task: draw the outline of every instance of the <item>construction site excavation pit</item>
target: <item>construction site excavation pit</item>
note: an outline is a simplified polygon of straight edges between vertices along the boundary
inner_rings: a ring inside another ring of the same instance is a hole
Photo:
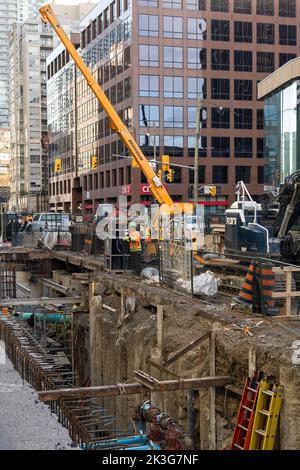
[[[33,372],[39,370],[27,357],[22,357],[31,372],[20,368],[20,356],[16,355],[16,341],[13,335],[26,336],[26,347],[32,348],[32,328],[18,319],[0,319],[2,339],[8,342],[8,354],[17,370],[39,393],[40,400],[46,402],[42,407],[50,408],[69,432],[69,442],[64,441],[63,448],[75,441],[82,449],[95,448],[101,449],[105,440],[110,443],[135,434],[132,418],[137,416],[137,408],[148,401],[176,422],[182,431],[180,443],[190,448],[205,450],[221,450],[230,447],[245,380],[256,371],[263,371],[266,376],[273,376],[284,388],[284,396],[275,446],[276,449],[300,449],[300,381],[299,366],[295,361],[295,345],[300,335],[299,322],[290,320],[281,321],[254,313],[235,304],[229,296],[218,295],[214,298],[192,298],[180,294],[165,286],[147,284],[137,277],[129,274],[118,275],[101,272],[75,272],[67,271],[61,266],[52,273],[47,284],[50,297],[61,295],[61,304],[66,296],[79,298],[75,305],[69,305],[64,347],[60,344],[54,344],[59,355],[63,353],[64,361],[59,364],[48,344],[59,339],[46,328],[44,336],[50,335],[46,343],[47,356],[45,363],[42,349],[33,352],[43,359],[37,377]],[[88,396],[88,390],[93,388],[118,388],[116,392]],[[191,380],[198,381],[196,387],[190,390],[183,383]],[[56,375],[49,375],[48,366],[55,364]],[[43,348],[45,338],[41,333],[38,348]],[[211,380],[209,387],[199,381],[206,379]],[[66,289],[64,294],[58,293],[57,289]],[[51,401],[47,394],[56,393]],[[85,417],[93,415],[91,423]],[[71,394],[64,397],[64,390]],[[167,443],[160,442],[161,449]],[[57,326],[59,336],[62,328]],[[166,389],[172,381],[172,388]],[[134,383],[137,387],[129,390]]]

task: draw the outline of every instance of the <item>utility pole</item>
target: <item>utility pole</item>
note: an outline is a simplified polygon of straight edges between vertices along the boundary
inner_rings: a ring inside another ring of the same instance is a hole
[[[194,201],[196,205],[198,202],[198,195],[199,175],[199,150],[200,130],[201,112],[201,108],[205,100],[199,99],[197,104],[196,117],[195,143],[194,162]]]

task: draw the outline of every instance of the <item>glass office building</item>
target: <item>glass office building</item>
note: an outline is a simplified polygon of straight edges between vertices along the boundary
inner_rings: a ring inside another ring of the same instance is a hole
[[[300,122],[299,109],[300,79],[300,59],[294,59],[261,82],[258,86],[258,93],[264,100],[264,128],[265,132],[264,143],[264,154],[266,159],[265,176],[265,185],[275,187],[285,180],[284,178],[300,168],[299,139],[299,126]]]

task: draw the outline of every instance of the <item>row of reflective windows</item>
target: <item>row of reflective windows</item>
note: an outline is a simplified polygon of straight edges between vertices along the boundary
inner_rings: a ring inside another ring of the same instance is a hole
[[[233,115],[233,124],[235,129],[251,129],[254,127],[261,128],[261,117],[257,120],[258,115],[254,117],[253,109],[247,108],[232,108],[214,107],[210,109],[211,117],[211,128],[219,128],[228,129],[232,126],[231,115]],[[184,128],[184,106],[163,106],[163,124],[164,128]],[[154,127],[158,128],[160,125],[160,105],[142,105],[140,107],[140,114],[139,123],[140,127]],[[187,113],[185,127],[190,128],[196,128],[196,107],[187,107]],[[207,108],[202,106],[200,114],[200,128],[207,128]]]
[[[180,39],[184,37],[193,40],[207,40],[207,24],[205,19],[197,18],[187,18],[187,31],[184,35],[183,26],[183,18],[178,16],[163,16],[163,37],[167,38]],[[159,15],[152,15],[143,14],[139,16],[139,35],[146,37],[159,37]],[[211,40],[230,41],[230,22],[226,20],[211,20]],[[248,22],[234,21],[234,38],[235,42],[253,42],[253,23]],[[257,23],[256,27],[257,43],[262,44],[275,44],[275,25],[270,23]],[[278,41],[279,45],[297,45],[297,36],[296,25],[284,25],[278,24],[278,30],[279,34]]]
[[[109,170],[84,176],[83,185],[84,191],[90,191],[104,188],[108,188],[120,186],[131,183],[131,174],[129,174],[130,167],[126,167],[126,181],[124,178],[124,173],[123,168]],[[234,176],[230,176],[230,179],[235,177],[235,182],[242,180],[246,183],[253,183],[264,184],[264,167],[260,166],[256,169],[249,166],[235,166]],[[212,166],[212,182],[218,184],[226,184],[229,180],[228,166]],[[199,165],[199,175],[198,182],[202,184],[206,182],[206,167],[203,165]],[[174,168],[174,183],[179,184],[183,182],[182,173],[184,172],[179,168]],[[189,184],[194,184],[194,170],[192,165],[188,171],[188,180]],[[140,183],[146,183],[147,181],[142,173],[141,176]],[[58,189],[57,182],[55,187],[55,183],[53,183],[53,190]],[[255,174],[257,179],[254,182]],[[60,187],[62,190],[62,185]]]
[[[272,0],[234,0],[232,10],[232,1],[226,0],[172,0],[168,1],[162,0],[138,0],[139,5],[156,8],[156,7],[161,6],[167,8],[183,9],[185,7],[190,10],[205,10],[219,12],[226,12],[233,11],[234,13],[245,14],[269,15],[274,17],[276,1]],[[279,0],[278,5],[278,15],[284,17],[296,17],[296,0]]]
[[[113,0],[109,6],[95,19],[85,29],[81,34],[81,47],[84,48],[100,34],[104,31],[118,18],[127,10],[131,7],[131,0]],[[186,0],[186,8],[190,10],[206,10],[220,12],[229,12],[230,0],[210,0],[210,4],[204,0]],[[278,15],[284,17],[296,17],[296,0],[279,0],[279,6]],[[267,15],[274,16],[274,0],[256,0],[256,15]],[[237,13],[248,14],[254,13],[254,9],[252,0],[234,0],[233,12]],[[182,9],[184,6],[182,0],[160,0],[160,6],[172,9]],[[159,3],[158,0],[139,0],[139,5],[150,7],[158,7]]]
[[[153,45],[139,44],[139,65],[149,67],[160,67],[159,52],[159,45]],[[204,48],[186,48],[187,69],[205,70],[207,67],[207,50]],[[183,68],[183,47],[169,46],[163,46],[163,66],[166,68]],[[256,71],[262,73],[273,72],[275,68],[275,53],[259,51],[256,54]],[[252,71],[252,51],[235,51],[235,71]],[[229,51],[221,50],[212,53],[212,70],[229,70]],[[292,54],[280,54],[279,60],[281,66],[288,60],[296,56]]]
[[[162,93],[160,89],[160,77],[157,75],[145,75],[143,74],[139,76],[139,96],[157,98],[161,96],[165,98],[176,98],[181,99],[185,97],[189,99],[204,99],[208,98],[207,89],[207,79],[202,77],[189,77],[185,80],[186,90],[184,84],[184,78],[180,76],[167,76],[161,77],[163,88]],[[230,79],[220,79],[214,78],[210,80],[211,88],[210,99],[217,99],[228,100],[233,97],[236,100],[243,100],[250,101],[255,98],[254,89],[252,80],[234,79],[233,86],[234,95],[230,94]]]

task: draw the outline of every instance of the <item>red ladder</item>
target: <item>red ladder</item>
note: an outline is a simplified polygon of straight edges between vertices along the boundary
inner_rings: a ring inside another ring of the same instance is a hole
[[[246,379],[244,388],[240,404],[236,423],[231,444],[230,446],[230,450],[245,450],[249,449],[249,447],[255,412],[257,398],[260,382],[262,378],[262,373],[256,372],[253,377],[249,377]]]

